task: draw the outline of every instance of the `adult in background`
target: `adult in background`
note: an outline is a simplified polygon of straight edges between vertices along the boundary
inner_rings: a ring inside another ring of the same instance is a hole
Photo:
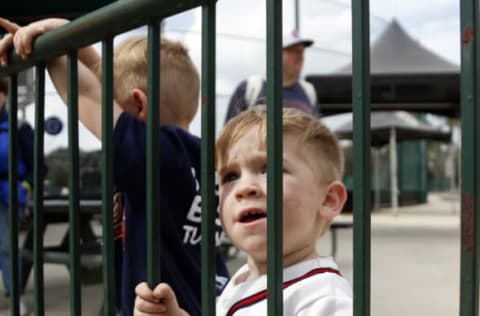
[[[283,104],[286,107],[293,107],[311,113],[317,114],[317,105],[316,94],[313,85],[299,78],[303,66],[304,58],[304,50],[313,44],[313,40],[302,38],[297,31],[293,31],[284,35],[283,40],[282,60],[283,70],[282,82]],[[264,75],[257,74],[249,77],[238,85],[233,94],[230,100],[226,116],[225,123],[240,112],[245,110],[254,105],[259,104],[266,104],[266,79]]]
[[[8,186],[8,149],[9,145],[8,126],[8,114],[6,108],[8,85],[6,78],[0,76],[0,268],[2,275],[4,290],[5,295],[10,295],[11,287],[10,281],[11,275],[11,270],[9,257],[10,249],[10,242],[8,212],[9,195]],[[18,175],[18,212],[19,220],[23,218],[26,210],[28,197],[33,183],[33,131],[31,127],[28,123],[24,122],[18,126],[18,151],[17,155]],[[20,304],[20,315],[27,315],[28,313],[26,306],[21,299]]]

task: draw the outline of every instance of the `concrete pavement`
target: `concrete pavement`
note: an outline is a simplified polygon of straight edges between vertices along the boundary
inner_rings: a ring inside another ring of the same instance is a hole
[[[371,316],[403,316],[428,315],[445,316],[458,315],[459,294],[460,218],[458,195],[444,194],[430,194],[427,204],[399,208],[398,216],[394,217],[390,209],[380,209],[372,214],[371,268]],[[59,316],[69,315],[69,295],[68,272],[64,266],[47,264],[45,270],[46,315]],[[353,270],[352,229],[338,230],[338,247],[336,259],[345,277],[352,283]],[[83,315],[98,315],[102,299],[102,290],[100,285],[82,287]],[[326,235],[318,244],[318,251],[327,255],[330,251],[330,236]],[[26,301],[32,311],[34,304],[33,286],[31,278],[25,297]],[[65,227],[59,226],[57,230],[47,231],[47,240],[54,241]],[[0,315],[7,315],[8,301],[0,296]],[[241,253],[236,259],[229,261],[230,268],[235,269],[244,261]],[[340,215],[339,220],[351,220],[351,215]]]
[[[372,215],[371,270],[371,315],[380,316],[428,315],[445,316],[458,315],[459,294],[460,248],[460,216],[458,199],[446,199],[444,195],[429,195],[429,204],[404,207],[400,209],[397,217],[393,217],[390,209],[384,209]],[[352,231],[339,231],[340,246],[337,257],[337,261],[352,285],[353,270],[352,241]]]

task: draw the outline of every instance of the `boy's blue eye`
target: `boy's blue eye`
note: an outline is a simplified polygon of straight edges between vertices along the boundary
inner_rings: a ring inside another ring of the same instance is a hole
[[[222,179],[222,183],[225,183],[233,181],[238,179],[238,173],[236,172],[229,172],[224,175],[223,175]]]

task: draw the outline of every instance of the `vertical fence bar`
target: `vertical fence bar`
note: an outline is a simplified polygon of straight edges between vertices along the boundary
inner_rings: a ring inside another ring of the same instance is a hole
[[[208,0],[203,4],[202,11],[202,75],[201,86],[202,90],[201,109],[202,113],[201,120],[201,180],[202,214],[201,226],[202,232],[201,262],[202,284],[202,315],[215,315],[215,275],[216,271],[215,258],[215,217],[216,213],[215,186],[214,154],[215,138],[215,123],[216,93],[215,84],[216,80],[215,73],[216,69],[215,65],[216,57],[216,0]]]
[[[43,266],[44,262],[43,247],[44,218],[43,211],[43,196],[44,188],[43,184],[44,168],[44,130],[45,82],[45,67],[43,64],[35,66],[35,132],[34,155],[34,182],[33,186],[34,202],[33,222],[34,236],[33,244],[34,256],[34,276],[35,280],[34,284],[35,296],[35,316],[44,316],[44,275]]]
[[[267,96],[267,219],[267,267],[268,315],[283,315],[282,283],[283,279],[282,237],[283,223],[282,183],[282,154],[283,150],[282,107],[283,102],[281,93],[282,81],[282,2],[275,0],[267,0]]]
[[[8,207],[9,221],[10,249],[9,254],[10,274],[11,296],[10,300],[11,304],[11,315],[19,315],[19,297],[20,293],[19,276],[18,224],[18,174],[17,170],[18,146],[18,120],[17,115],[18,103],[18,90],[17,73],[9,76],[8,99],[9,110],[8,113],[8,128],[9,136],[8,159],[8,171],[9,203]]]
[[[461,269],[460,278],[461,282],[460,295],[460,316],[478,316],[479,294],[478,288],[479,282],[478,268],[479,262],[479,249],[478,234],[480,213],[478,199],[480,195],[480,177],[478,163],[480,155],[479,133],[480,113],[478,109],[478,92],[480,88],[478,75],[480,70],[480,66],[478,62],[479,54],[478,42],[480,38],[478,33],[479,27],[479,5],[478,0],[461,0],[461,106],[462,138],[461,171],[462,175],[461,190]]]
[[[114,159],[112,159],[113,153],[113,53],[113,41],[111,37],[102,42],[102,206],[102,231],[103,245],[102,249],[103,261],[103,279],[104,301],[103,310],[105,316],[112,316],[116,314],[115,295],[115,288],[114,269],[111,267],[115,267],[114,256],[113,229],[113,167]]]
[[[354,192],[353,196],[354,222],[354,275],[353,279],[354,291],[354,316],[370,316],[370,259],[371,255],[370,246],[371,212],[370,149],[371,140],[370,127],[370,52],[369,19],[369,0],[352,1],[352,52],[353,78],[352,82],[353,122],[354,130],[353,137],[354,171]]]
[[[161,277],[160,265],[161,259],[161,219],[159,205],[160,171],[159,152],[159,97],[160,93],[159,89],[160,51],[160,26],[158,21],[153,21],[148,26],[148,53],[147,90],[148,97],[147,114],[147,168],[146,172],[147,182],[147,277],[149,285],[153,288],[160,281]]]
[[[69,158],[71,163],[69,202],[69,241],[70,261],[69,265],[70,279],[70,315],[81,315],[81,295],[80,272],[80,236],[79,221],[80,217],[79,196],[79,154],[78,131],[78,76],[77,51],[68,53],[67,62],[68,125]]]
[[[300,5],[299,0],[294,0],[294,9],[295,15],[294,13],[295,23],[295,30],[299,32],[300,30]]]

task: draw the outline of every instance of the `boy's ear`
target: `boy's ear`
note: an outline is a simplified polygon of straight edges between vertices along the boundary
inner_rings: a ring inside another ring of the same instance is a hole
[[[145,92],[141,89],[137,88],[133,88],[131,93],[132,99],[135,107],[136,118],[144,122],[146,121],[147,109],[147,96]]]
[[[324,199],[322,203],[322,207],[320,209],[320,215],[324,218],[328,219],[332,219],[339,214],[342,210],[347,198],[347,191],[345,187],[342,182],[338,181],[334,181],[328,185],[326,195],[325,193]]]

